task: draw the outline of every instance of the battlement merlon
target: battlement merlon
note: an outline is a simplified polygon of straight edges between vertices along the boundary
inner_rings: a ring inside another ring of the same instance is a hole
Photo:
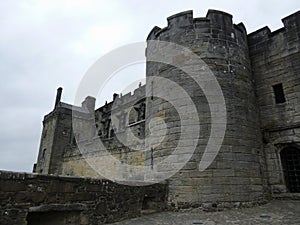
[[[214,28],[216,25],[221,29],[230,29],[233,27],[232,16],[232,15],[225,12],[216,10],[213,10],[209,9],[207,14],[206,17],[209,21],[210,19],[211,24],[214,24]]]
[[[191,10],[186,11],[178,13],[167,18],[168,23],[167,27],[163,28],[163,29],[156,26],[151,30],[146,40],[153,40],[158,39],[160,35],[169,30],[188,27],[193,26],[197,28],[218,29],[225,31],[228,31],[228,33],[235,32],[240,32],[246,34],[247,32],[245,27],[241,22],[237,25],[232,23],[232,15],[222,11],[214,10],[209,9],[207,13],[206,17],[193,18],[193,11]]]
[[[90,113],[94,113],[95,109],[95,104],[96,98],[89,96],[88,95],[82,103],[82,108],[88,112]]]
[[[266,26],[262,28],[249,34],[248,37],[248,43],[250,46],[258,43],[261,42],[268,40],[269,36],[271,33],[270,27]]]
[[[188,10],[188,11],[181,12],[174,15],[170,16],[167,18],[168,24],[168,28],[172,29],[174,27],[185,27],[193,24],[193,12],[192,10]]]
[[[299,30],[300,24],[300,10],[282,19],[283,24],[286,29],[291,30],[295,28],[298,28]]]

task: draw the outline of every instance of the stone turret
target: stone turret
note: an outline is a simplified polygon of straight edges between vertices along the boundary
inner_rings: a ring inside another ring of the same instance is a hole
[[[147,77],[155,76],[163,77],[175,82],[187,92],[196,106],[200,123],[200,135],[195,152],[187,164],[176,174],[170,178],[170,192],[169,199],[172,204],[180,206],[201,204],[205,202],[218,202],[226,204],[239,201],[250,202],[257,202],[263,200],[265,179],[264,174],[264,161],[262,153],[261,133],[257,132],[260,128],[252,75],[247,42],[247,36],[245,28],[242,24],[237,25],[233,24],[231,15],[220,11],[209,10],[205,18],[194,18],[191,10],[168,17],[168,26],[162,29],[155,27],[148,36],[148,41],[155,40],[172,42],[188,48],[200,57],[208,66],[216,78],[222,90],[225,99],[227,115],[227,128],[221,149],[211,165],[205,171],[200,172],[198,166],[202,158],[210,137],[212,126],[211,106],[200,87],[190,76],[174,66],[166,65],[162,63],[148,62],[147,67]],[[168,101],[158,98],[149,98],[147,102],[147,122],[151,126],[150,120],[158,116],[163,119],[168,127],[166,137],[153,151],[152,162],[159,164],[166,156],[170,155],[178,143],[179,138],[186,139],[182,147],[189,149],[193,147],[193,140],[188,136],[182,137],[178,129],[181,125],[180,116]],[[181,53],[172,56],[179,64],[183,59],[187,65],[191,64],[188,58],[184,58]],[[148,54],[156,51],[155,46],[149,45],[147,49]],[[157,124],[149,128],[159,133]],[[206,75],[200,70],[195,72],[201,76]],[[154,87],[149,87],[149,92],[159,84],[153,83]],[[198,65],[190,66],[195,70]],[[176,155],[180,159],[185,155]],[[212,140],[216,139],[219,135],[215,135]]]

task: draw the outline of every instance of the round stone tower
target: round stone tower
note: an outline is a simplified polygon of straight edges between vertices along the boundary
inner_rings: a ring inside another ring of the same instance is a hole
[[[186,47],[202,59],[208,67],[218,83],[225,101],[225,105],[219,105],[220,112],[225,109],[226,116],[225,120],[226,124],[221,126],[226,127],[224,138],[222,142],[214,146],[216,151],[211,148],[212,153],[211,157],[207,157],[210,152],[206,152],[207,146],[219,141],[222,135],[218,133],[218,121],[213,121],[211,101],[203,88],[212,90],[215,86],[200,85],[188,74],[180,68],[176,68],[176,64],[193,63],[179,52],[171,56],[173,64],[169,65],[159,62],[147,62],[146,72],[147,76],[147,95],[146,122],[150,132],[158,134],[161,138],[154,139],[146,161],[149,165],[155,166],[162,162],[165,158],[172,155],[179,161],[186,156],[173,150],[179,145],[188,151],[195,146],[195,150],[183,167],[169,179],[169,201],[171,205],[182,207],[209,203],[215,206],[222,205],[230,206],[238,202],[252,203],[262,201],[266,191],[266,181],[264,177],[265,163],[262,147],[261,136],[250,62],[249,58],[246,29],[243,24],[233,25],[231,15],[220,11],[209,10],[205,18],[194,18],[191,10],[168,17],[168,26],[162,29],[157,27],[153,28],[147,39],[148,45],[146,53],[148,60],[150,52],[155,52],[156,48],[160,48],[159,53],[164,55],[162,46],[149,45],[150,41],[156,40],[174,43]],[[173,89],[166,83],[156,81],[153,77],[165,78],[179,85],[192,100],[196,108],[198,119],[197,124],[190,124],[191,127],[199,125],[200,130],[194,129],[198,136],[196,140],[187,135],[183,135],[182,120],[185,116],[189,117],[188,109],[185,115],[181,115],[184,110],[185,104],[180,105],[181,111],[168,100],[153,95],[153,89]],[[203,72],[198,64],[193,66],[193,73],[203,77]],[[204,170],[198,167],[204,161],[208,161]],[[164,129],[164,136],[160,135],[160,129]],[[213,113],[218,114],[217,106]],[[152,118],[160,118],[156,122]]]

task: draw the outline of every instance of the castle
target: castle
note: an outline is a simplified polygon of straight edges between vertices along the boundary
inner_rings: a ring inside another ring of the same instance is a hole
[[[87,156],[92,159],[104,157],[103,149],[96,146],[85,156],[78,146],[93,146],[95,140],[101,140],[106,150],[121,164],[140,166],[146,165],[152,168],[161,162],[168,156],[174,154],[179,159],[185,158],[184,152],[174,153],[174,149],[178,144],[186,150],[195,147],[195,151],[181,169],[167,179],[169,204],[180,207],[198,205],[205,203],[232,204],[237,202],[254,203],[263,201],[272,195],[300,192],[300,11],[282,19],[284,27],[273,32],[266,26],[248,35],[243,23],[233,24],[231,14],[210,9],[204,18],[194,18],[191,10],[168,17],[168,25],[164,28],[154,27],[148,35],[147,42],[155,40],[170,42],[186,47],[202,59],[215,76],[222,91],[226,106],[226,129],[222,143],[216,147],[220,147],[211,164],[201,172],[198,166],[203,158],[207,144],[218,142],[218,123],[212,124],[213,115],[208,97],[195,81],[183,71],[174,66],[156,62],[147,63],[146,73],[147,83],[138,87],[133,94],[120,95],[114,94],[113,101],[95,110],[95,98],[87,97],[80,107],[61,102],[62,89],[58,88],[54,110],[44,117],[42,134],[38,158],[34,171],[38,173],[100,178],[99,174],[87,161]],[[158,77],[170,80],[179,85],[193,101],[198,117],[199,130],[189,130],[192,136],[196,132],[197,140],[188,135],[181,136],[183,120],[174,106],[162,98],[153,97],[147,92],[159,87],[160,83],[149,83],[152,77]],[[139,147],[138,139],[143,140],[149,133],[149,129],[159,134],[163,129],[159,122],[151,123],[153,117],[159,117],[167,128],[163,140],[154,139],[157,145],[145,151],[136,151]],[[172,55],[173,63],[177,65],[191,64],[189,68],[196,68],[195,73],[202,77],[202,72],[183,54]],[[72,121],[74,112],[78,114],[76,118],[80,118],[81,129],[85,130],[84,135],[74,132]],[[146,57],[157,50],[154,45],[147,45]],[[133,139],[127,146],[121,140]],[[112,117],[118,122],[113,125]],[[106,165],[114,168],[118,165]],[[92,122],[92,130],[88,127]],[[211,132],[216,128],[217,132]]]

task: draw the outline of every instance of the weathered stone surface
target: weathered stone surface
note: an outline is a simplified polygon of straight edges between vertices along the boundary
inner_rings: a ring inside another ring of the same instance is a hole
[[[107,222],[120,221],[118,220],[139,216],[142,210],[147,206],[151,206],[153,210],[163,210],[166,206],[167,185],[163,184],[158,184],[140,187],[129,186],[117,184],[107,180],[102,180],[64,177],[44,175],[19,173],[0,171],[0,225],[25,225],[27,220],[31,225],[38,224],[55,224],[59,225],[72,224],[84,225],[91,224],[103,224],[99,221]]]
[[[215,160],[203,174],[209,174],[206,179],[193,179],[190,172],[199,173],[197,166],[192,165],[193,159],[177,174],[170,179],[170,196],[169,200],[179,207],[188,203],[192,205],[215,201],[223,202],[240,200],[247,202],[258,201],[258,194],[262,200],[264,195],[263,180],[267,178],[260,174],[260,165],[263,161],[252,149],[262,149],[261,135],[257,132],[260,128],[258,112],[254,90],[254,86],[249,55],[246,30],[233,24],[231,15],[220,11],[210,10],[204,20],[193,19],[192,11],[189,11],[172,16],[172,21],[168,20],[168,27],[148,36],[148,40],[170,41],[184,46],[192,50],[204,60],[217,79],[222,89],[228,114],[227,119],[227,129],[222,147]],[[210,134],[211,112],[206,98],[198,98],[203,94],[199,87],[191,77],[180,70],[171,66],[167,67],[159,63],[148,63],[147,68],[147,76],[159,76],[172,80],[181,86],[195,102],[198,111],[199,125],[206,125],[208,129],[200,130],[200,135],[204,141],[203,145],[198,145],[194,155],[203,155]],[[154,103],[151,99],[147,99],[147,118],[151,119],[154,115],[150,113],[159,111],[165,113],[165,120],[171,134],[174,121],[180,121],[182,117],[176,117],[170,109],[165,107],[165,101],[161,99]],[[244,188],[229,181],[233,178],[241,179],[245,177],[250,179],[243,179],[243,185],[249,187],[253,185],[254,180],[261,188]],[[173,56],[176,64],[183,62],[190,63],[180,52],[178,56]],[[189,135],[183,137],[182,146],[190,144]],[[155,46],[148,46],[147,52],[152,54],[156,51]],[[168,134],[165,140],[167,146],[173,137]],[[158,152],[165,147],[163,143],[154,149]],[[204,84],[205,88],[212,89],[211,83]],[[199,164],[201,157],[194,160],[194,164]],[[215,132],[215,140],[221,135]],[[196,70],[196,65],[191,65],[191,69]],[[258,184],[256,178],[260,178],[260,183]],[[232,154],[228,161],[228,153]],[[200,70],[195,73],[201,74]],[[154,152],[153,156],[158,155]]]

